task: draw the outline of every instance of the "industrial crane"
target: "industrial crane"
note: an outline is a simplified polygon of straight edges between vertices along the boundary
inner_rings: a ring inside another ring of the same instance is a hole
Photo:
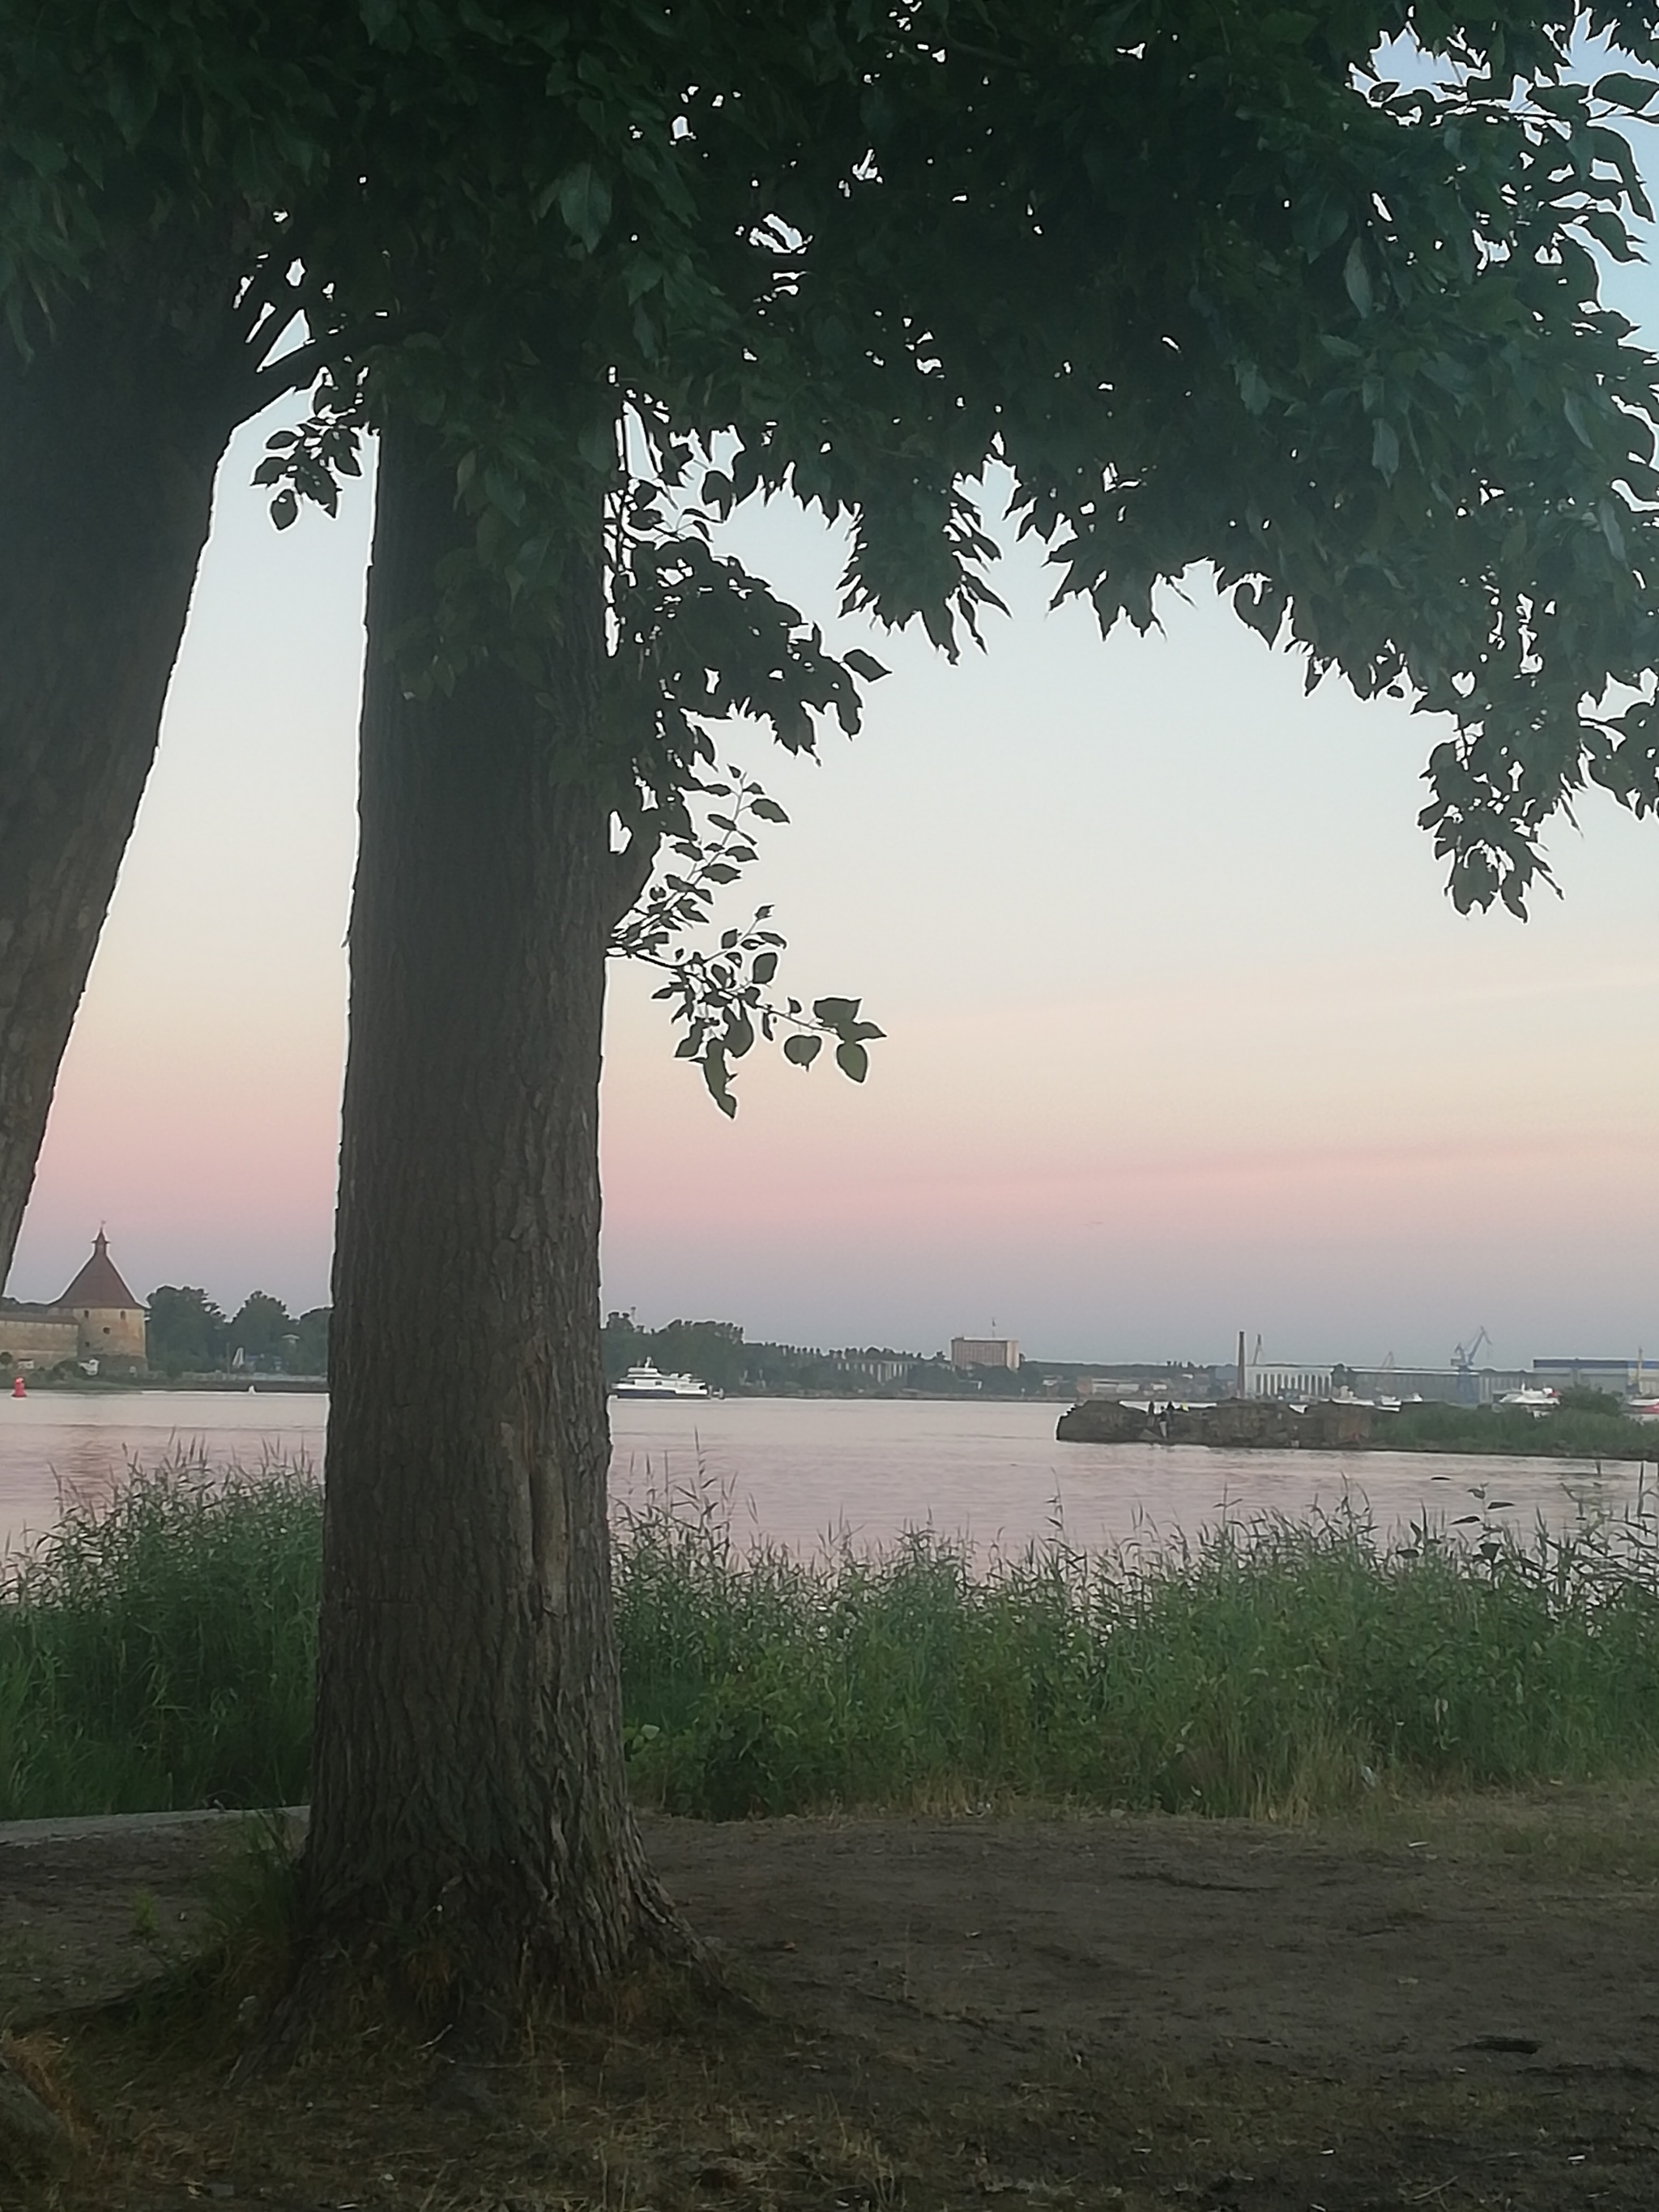
[[[1491,1348],[1492,1341],[1486,1328],[1483,1324],[1467,1348],[1461,1343],[1454,1347],[1451,1356],[1452,1364],[1457,1374],[1457,1395],[1459,1403],[1473,1405],[1477,1402],[1477,1386],[1475,1381],[1475,1361],[1483,1346]]]

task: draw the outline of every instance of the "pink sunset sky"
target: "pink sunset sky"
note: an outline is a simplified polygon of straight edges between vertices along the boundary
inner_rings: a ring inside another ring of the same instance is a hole
[[[1273,1356],[1440,1361],[1484,1323],[1504,1364],[1549,1352],[1658,1352],[1659,824],[1636,824],[1597,795],[1550,842],[1565,897],[1540,897],[1533,921],[1455,915],[1415,814],[1433,726],[1393,703],[1362,707],[1334,684],[1304,699],[1298,664],[1270,654],[1215,604],[1203,578],[1165,599],[1164,634],[1101,641],[1083,614],[1046,615],[1041,575],[1024,555],[1006,563],[1012,617],[954,668],[913,638],[871,641],[891,668],[855,744],[829,735],[820,765],[787,761],[740,729],[727,746],[791,811],[729,919],[771,897],[790,944],[781,981],[798,994],[859,993],[887,1032],[864,1088],[757,1055],[744,1066],[735,1125],[714,1112],[638,974],[614,975],[605,1092],[605,1298],[652,1324],[678,1316],[738,1320],[751,1337],[933,1347],[994,1322],[1039,1356],[1227,1358],[1242,1326]],[[66,1064],[9,1290],[51,1297],[69,1280],[100,1222],[133,1288],[198,1282],[228,1306],[261,1286],[300,1309],[326,1300],[343,1010],[367,495],[277,538],[248,483],[267,423],[234,446],[152,781]],[[736,538],[817,616],[834,613],[836,547],[781,507],[740,522]],[[1625,304],[1656,298],[1644,271]]]

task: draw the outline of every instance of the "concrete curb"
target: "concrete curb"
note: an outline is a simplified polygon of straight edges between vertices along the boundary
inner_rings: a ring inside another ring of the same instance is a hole
[[[302,1835],[308,1822],[308,1806],[269,1808],[210,1808],[44,1819],[0,1823],[0,1845],[26,1846],[49,1842],[68,1842],[116,1835],[163,1832],[202,1825],[264,1820],[279,1820],[295,1841]]]

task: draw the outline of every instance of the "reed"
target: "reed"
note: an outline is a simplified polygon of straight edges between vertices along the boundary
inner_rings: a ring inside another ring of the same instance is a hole
[[[1479,1492],[1469,1525],[1387,1536],[1357,1510],[1305,1522],[1266,1518],[1091,1559],[1069,1547],[1060,1528],[1023,1553],[975,1562],[957,1543],[918,1532],[877,1552],[842,1546],[811,1560],[737,1540],[726,1501],[705,1486],[618,1516],[616,1580],[629,1753],[641,1802],[713,1819],[845,1808],[949,1808],[1024,1802],[1294,1818],[1340,1809],[1368,1796],[1659,1772],[1659,1529],[1649,1508],[1521,1540],[1496,1522]],[[320,1535],[320,1486],[304,1468],[222,1473],[179,1462],[134,1474],[106,1509],[70,1508],[53,1534],[0,1570],[0,1817],[296,1801],[305,1795]]]
[[[131,1473],[107,1502],[94,1506],[68,1497],[58,1527],[27,1549],[0,1559],[0,1818],[201,1807],[285,1804],[304,1796],[308,1757],[320,1552],[321,1486],[304,1464],[210,1470],[201,1460],[182,1456]]]
[[[1520,1540],[1497,1522],[1479,1494],[1469,1529],[1422,1526],[1393,1541],[1356,1510],[1304,1522],[1268,1517],[1211,1528],[1191,1540],[1089,1559],[1067,1547],[1062,1534],[975,1571],[959,1545],[917,1534],[874,1556],[844,1549],[809,1565],[775,1548],[743,1549],[708,1499],[657,1500],[621,1530],[620,1622],[632,1755],[641,1792],[670,1810],[720,1817],[847,1806],[945,1807],[1030,1801],[1291,1818],[1341,1808],[1380,1789],[1408,1792],[1650,1771],[1659,1761],[1659,1532],[1649,1509]]]

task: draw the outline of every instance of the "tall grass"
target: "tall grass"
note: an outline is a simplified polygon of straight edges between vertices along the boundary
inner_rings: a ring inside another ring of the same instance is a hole
[[[1341,1808],[1377,1788],[1467,1787],[1659,1771],[1659,1529],[1650,1507],[1522,1541],[1480,1516],[1469,1536],[1424,1525],[1398,1541],[1352,1511],[1306,1523],[1270,1518],[1210,1529],[1189,1541],[1087,1559],[1054,1535],[1023,1553],[976,1565],[958,1545],[920,1533],[873,1553],[846,1547],[813,1561],[738,1542],[720,1500],[704,1491],[621,1516],[615,1571],[628,1742],[638,1796],[670,1810],[717,1818],[844,1807],[941,1808],[1019,1800],[1289,1817]],[[0,1571],[0,1817],[200,1804],[289,1802],[304,1796],[314,1650],[321,1489],[304,1468],[218,1474],[178,1464],[134,1475],[103,1511],[71,1509],[51,1538]]]
[[[619,1614],[632,1753],[640,1788],[669,1809],[723,1817],[844,1805],[950,1805],[1024,1798],[1224,1814],[1333,1810],[1376,1788],[1463,1787],[1638,1771],[1659,1765],[1659,1532],[1649,1510],[1522,1542],[1483,1516],[1470,1541],[1422,1524],[1403,1542],[1389,1542],[1357,1511],[1301,1523],[1273,1517],[1216,1528],[1170,1547],[1089,1559],[1054,1538],[975,1574],[958,1545],[918,1534],[873,1557],[848,1551],[809,1565],[777,1549],[739,1550],[722,1515],[656,1503],[620,1532]]]
[[[215,1471],[184,1456],[131,1474],[107,1503],[95,1507],[68,1498],[58,1527],[25,1552],[0,1559],[0,1817],[290,1802],[305,1793],[311,1725],[320,1548],[320,1480],[304,1465]]]

